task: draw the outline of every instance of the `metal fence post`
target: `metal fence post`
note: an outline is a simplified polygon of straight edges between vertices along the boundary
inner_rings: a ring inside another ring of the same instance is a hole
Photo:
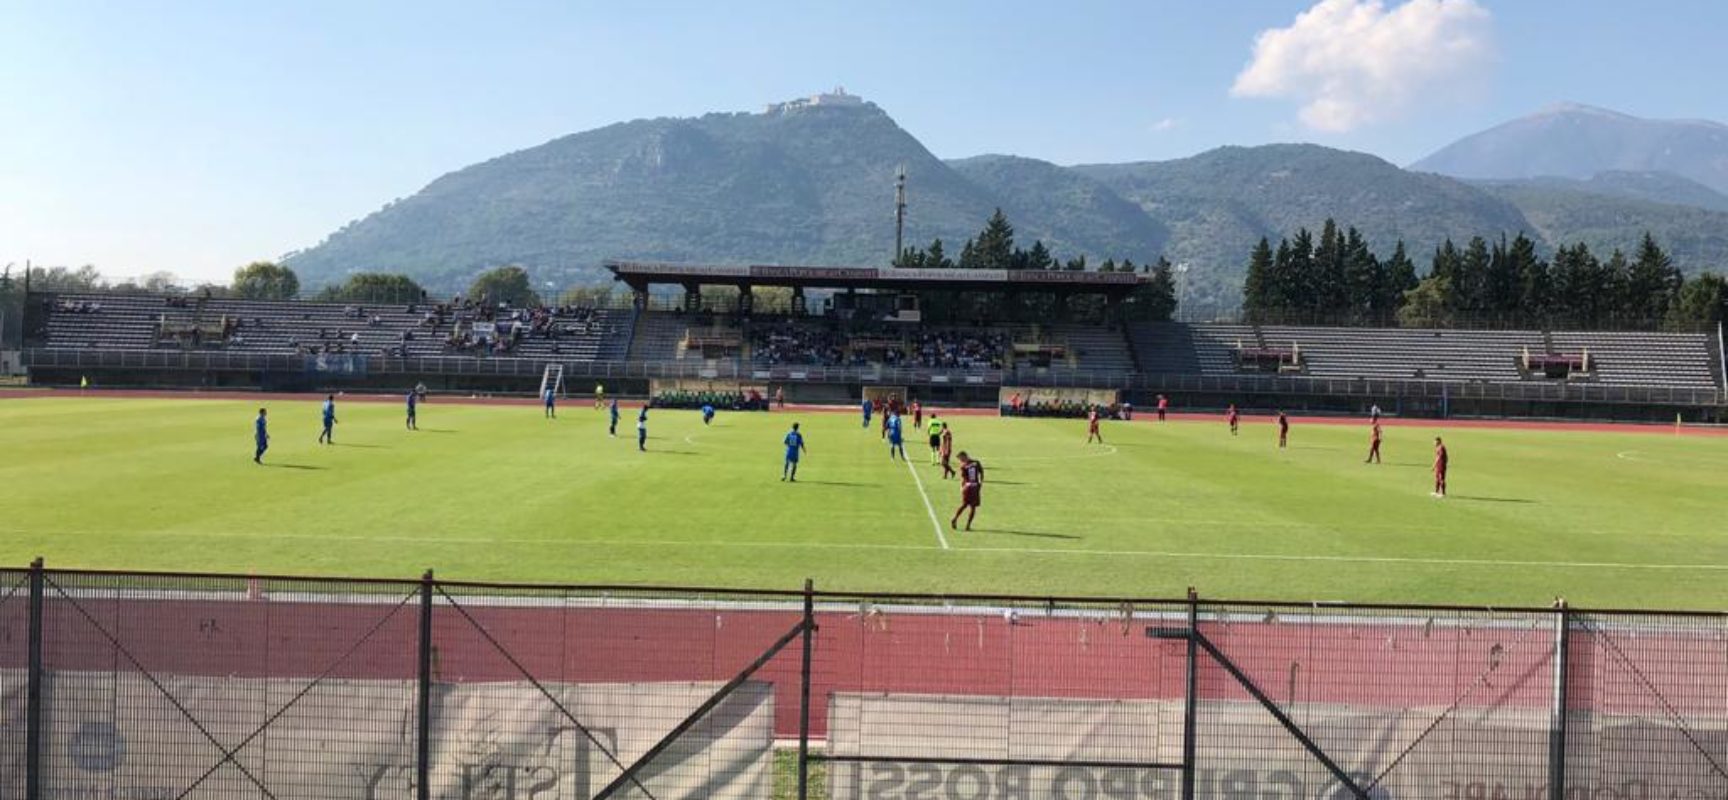
[[[1562,598],[1556,601],[1556,620],[1553,703],[1549,747],[1549,800],[1565,800],[1565,773],[1567,718],[1567,690],[1569,666],[1569,643],[1570,613],[1566,601]]]
[[[1181,800],[1194,800],[1196,779],[1197,709],[1198,621],[1198,597],[1195,588],[1188,587],[1188,635],[1186,639],[1183,742],[1181,781]]]
[[[429,783],[431,738],[430,722],[432,682],[432,624],[434,573],[430,568],[422,575],[418,643],[416,790],[417,800],[430,800],[431,795]]]
[[[815,627],[813,603],[814,599],[813,581],[807,578],[805,582],[803,611],[804,625],[802,636],[802,656],[800,678],[800,710],[797,800],[808,800],[808,757],[813,638]]]
[[[42,713],[43,675],[43,633],[44,589],[43,558],[37,557],[31,564],[29,580],[28,618],[28,671],[27,680],[25,790],[26,800],[38,800],[42,797],[41,786],[41,748],[43,717]]]

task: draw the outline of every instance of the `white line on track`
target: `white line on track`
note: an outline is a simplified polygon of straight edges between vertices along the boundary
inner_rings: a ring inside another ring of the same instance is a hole
[[[949,544],[920,477],[910,461],[903,458],[901,459],[911,473],[927,511],[942,550],[951,549]]]

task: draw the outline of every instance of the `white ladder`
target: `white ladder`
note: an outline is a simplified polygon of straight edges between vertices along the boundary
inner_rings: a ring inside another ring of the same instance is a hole
[[[544,369],[542,383],[540,387],[540,396],[544,397],[549,390],[562,397],[564,391],[564,384],[563,375],[564,369],[562,364],[547,364]]]

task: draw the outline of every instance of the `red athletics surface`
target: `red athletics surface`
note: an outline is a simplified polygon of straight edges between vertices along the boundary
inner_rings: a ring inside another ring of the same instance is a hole
[[[1677,433],[1704,436],[1728,436],[1728,427],[1676,426],[1669,423],[1609,422],[1578,422],[1520,419],[1461,419],[1399,418],[1384,416],[1380,419],[1385,427],[1420,427],[1638,433]],[[266,393],[249,391],[58,389],[0,389],[0,400],[53,397],[176,399],[204,399],[255,402],[280,401],[317,401],[317,393]],[[426,403],[448,405],[499,405],[540,406],[539,398],[516,396],[469,396],[432,394]],[[1292,427],[1308,424],[1337,425],[1367,425],[1367,416],[1292,416]],[[778,412],[859,414],[859,406],[789,404],[772,410]],[[1000,415],[994,408],[925,406],[925,413],[965,417]],[[339,398],[348,402],[401,403],[405,393],[338,393]],[[1223,411],[1207,412],[1172,412],[1167,415],[1171,421],[1224,423]],[[1157,423],[1155,411],[1136,409],[1132,423]],[[1272,422],[1276,415],[1243,413],[1241,419],[1243,423]],[[581,405],[592,401],[590,394],[564,398],[562,403]],[[640,407],[641,400],[626,401],[621,397],[621,407]],[[1073,418],[1075,424],[1085,423],[1083,419]]]
[[[879,608],[868,611],[821,610],[813,657],[812,734],[826,736],[828,702],[833,692],[1177,700],[1183,696],[1185,643],[1147,637],[1147,626],[1183,626],[1179,608],[1163,619],[1045,617],[1031,610],[1011,622],[1001,614]],[[66,596],[51,582],[44,608],[44,666],[50,670],[137,672],[132,660],[159,678],[173,675],[246,678],[412,680],[417,675],[418,587],[391,586],[376,596],[321,600],[300,598],[171,599],[92,588]],[[1474,625],[1456,628],[1457,614],[1388,616],[1335,612],[1319,623],[1290,612],[1286,620],[1250,612],[1226,622],[1204,615],[1200,629],[1250,677],[1282,703],[1350,704],[1365,712],[1458,706],[1479,713],[1543,714],[1552,700],[1553,621],[1539,616],[1466,616]],[[524,677],[492,642],[543,683],[728,681],[800,623],[800,609],[565,606],[554,596],[546,606],[496,605],[484,597],[459,598],[459,609],[437,598],[433,622],[435,680],[442,683],[519,682]],[[1569,707],[1603,714],[1719,713],[1722,697],[1696,675],[1703,665],[1720,661],[1719,627],[1645,624],[1634,633],[1624,623],[1572,632]],[[775,735],[797,735],[800,649],[796,639],[753,677],[775,684]],[[1202,653],[1199,690],[1203,699],[1247,702],[1249,695]],[[23,636],[0,641],[0,667],[24,667]],[[24,603],[0,603],[0,629],[24,630]]]

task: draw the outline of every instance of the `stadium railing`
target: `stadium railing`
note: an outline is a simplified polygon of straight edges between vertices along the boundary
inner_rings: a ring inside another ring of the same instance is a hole
[[[1728,784],[1728,709],[1722,701],[1728,616],[1720,613],[1449,606],[1151,599],[837,592],[626,586],[587,586],[369,579],[46,569],[41,561],[0,575],[0,797],[32,800],[53,797],[481,798],[1036,797],[1717,798]]]
[[[1728,404],[1728,393],[1718,389],[1631,386],[1559,382],[1470,382],[1423,380],[1379,380],[1243,374],[1234,376],[1099,371],[1051,367],[980,371],[875,367],[778,366],[770,368],[727,362],[563,361],[566,380],[675,378],[809,383],[995,387],[1005,385],[1104,388],[1170,393],[1250,395],[1306,395],[1444,400],[1496,400],[1530,402],[1612,403],[1698,407]],[[32,368],[263,372],[302,372],[314,356],[193,351],[124,351],[32,348],[23,352],[24,365]],[[369,374],[539,377],[550,360],[501,357],[412,357],[354,356],[363,359]]]

